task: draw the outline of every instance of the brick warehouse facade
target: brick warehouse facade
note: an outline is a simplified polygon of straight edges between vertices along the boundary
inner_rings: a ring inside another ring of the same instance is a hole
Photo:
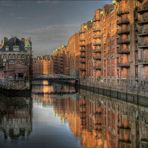
[[[51,56],[53,70],[53,73],[57,73],[55,69],[62,74],[77,76],[79,75],[80,78],[91,78],[99,80],[102,82],[119,82],[127,80],[127,79],[144,81],[148,79],[148,0],[114,0],[112,4],[107,4],[101,9],[97,9],[93,18],[89,21],[81,25],[79,33],[76,33],[70,37],[67,45],[63,48],[57,50],[52,53]],[[58,64],[58,61],[64,62]],[[56,54],[59,55],[58,60]],[[63,60],[59,60],[59,58],[63,58]]]
[[[102,79],[103,81],[107,80],[111,81],[112,80],[116,80],[135,79],[144,80],[148,78],[147,71],[148,66],[146,61],[148,56],[147,53],[148,42],[147,31],[148,27],[147,23],[148,15],[148,0],[138,0],[134,1],[128,0],[117,0],[114,4],[110,4],[105,5],[103,9],[96,10],[95,15],[91,24],[91,27],[88,27],[90,22],[83,25],[80,30],[80,49],[81,53],[80,58],[81,67],[80,72],[80,77],[94,77],[98,79]],[[87,47],[88,45],[86,40],[89,40],[89,45],[91,45],[89,49]],[[90,56],[88,56],[88,49],[90,53]],[[85,34],[90,33],[88,36]],[[91,59],[91,62],[88,61]],[[91,66],[92,63],[93,69]]]
[[[66,46],[64,45],[60,46],[56,49],[53,51],[51,55],[43,56],[39,56],[35,58],[34,59],[33,66],[34,72],[34,76],[38,74],[45,74],[45,71],[43,71],[43,67],[47,70],[48,68],[48,74],[46,71],[46,75],[49,74],[57,74],[70,75],[76,77],[79,75],[79,62],[80,58],[79,41],[79,33],[76,33],[70,37]],[[46,58],[47,57],[49,58]]]

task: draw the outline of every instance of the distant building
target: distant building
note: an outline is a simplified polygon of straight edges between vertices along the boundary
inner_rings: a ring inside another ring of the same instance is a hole
[[[31,41],[32,40],[23,38],[21,39],[16,38],[18,37],[13,37],[9,39],[5,37],[3,41],[1,42],[0,55],[0,82],[2,86],[3,84],[6,88],[8,87],[14,89],[26,89],[30,88],[30,83],[32,72],[31,67],[32,45]]]
[[[66,46],[57,48],[51,55],[52,66],[51,66],[53,74],[62,74],[74,76],[78,76],[81,78],[89,78],[94,80],[98,80],[102,82],[109,82],[110,84],[114,84],[122,82],[126,82],[126,80],[136,80],[142,82],[146,81],[148,78],[148,0],[113,0],[112,4],[107,4],[102,8],[97,9],[93,18],[89,21],[81,25],[79,33],[75,33],[70,37]]]
[[[62,74],[76,77],[77,76],[78,78],[79,74],[79,62],[80,58],[79,41],[79,33],[76,33],[72,35],[68,41],[67,45],[65,46],[63,45],[54,50],[52,54],[51,53],[52,60],[53,70],[53,74]]]
[[[68,62],[67,59],[68,61],[67,56],[66,46],[62,45],[62,46],[58,48],[52,53],[53,67],[53,73],[56,74],[65,74],[65,75],[69,74],[69,67],[67,67]]]
[[[86,78],[87,77],[91,77],[92,75],[92,67],[93,69],[92,64],[93,64],[92,49],[92,31],[93,33],[92,25],[92,21],[88,21],[90,22],[84,23],[82,26],[81,24],[80,34],[79,32],[80,36],[80,39],[79,37],[80,41],[80,70],[79,74],[80,72],[80,77]]]
[[[40,75],[46,75],[50,74],[51,67],[50,63],[51,59],[50,55],[46,55],[42,56],[38,56],[34,58],[33,59],[33,76]]]
[[[67,61],[68,61],[67,66],[66,66],[69,71],[67,74],[73,76],[77,76],[78,78],[79,74],[79,64],[80,66],[79,61],[80,56],[79,43],[79,33],[76,33],[74,34],[69,38],[66,49],[67,53],[66,51],[67,55],[66,53]]]

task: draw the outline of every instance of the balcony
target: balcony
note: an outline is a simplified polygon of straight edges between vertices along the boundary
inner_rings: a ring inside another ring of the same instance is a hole
[[[94,35],[93,38],[95,39],[99,39],[103,36],[99,35]]]
[[[96,18],[92,21],[95,22],[100,21],[100,19],[98,18]]]
[[[80,118],[82,119],[86,119],[86,114],[82,114],[84,113],[80,114]]]
[[[95,65],[94,68],[96,70],[101,70],[101,65]]]
[[[125,24],[129,24],[129,20],[127,19],[121,19],[117,21],[117,25],[120,25],[118,26]]]
[[[86,112],[86,108],[80,107],[80,111],[81,113],[85,113]]]
[[[117,51],[118,54],[129,54],[130,53],[129,49],[118,48]]]
[[[132,129],[129,127],[130,126],[126,127],[122,125],[117,127],[119,128],[117,129],[121,130],[125,130],[130,131]]]
[[[118,39],[117,43],[120,44],[129,44],[130,43],[129,39]]]
[[[86,71],[86,68],[82,67],[81,66],[80,71]]]
[[[130,142],[131,140],[131,128],[130,127],[124,128],[126,127],[122,127],[120,128],[119,126],[118,130],[119,136],[119,140],[123,142]]]
[[[85,46],[84,42],[83,45],[81,42],[80,47],[85,47]]]
[[[141,59],[143,60],[138,60],[139,63],[144,65],[148,65],[148,59]]]
[[[96,127],[94,129],[96,130],[94,131],[101,132],[103,128],[101,123],[94,126]]]
[[[94,49],[93,52],[96,53],[101,53],[101,48],[96,48],[98,49]]]
[[[131,65],[127,62],[128,63],[119,62],[118,61],[117,66],[123,68],[121,67],[129,68],[130,66]]]
[[[80,106],[86,106],[86,102],[85,99],[83,99],[79,102]]]
[[[86,64],[86,61],[82,60],[80,60],[81,64]]]
[[[80,58],[86,58],[86,55],[80,55]]]
[[[80,38],[80,42],[85,42],[85,38]]]
[[[146,7],[141,7],[143,8],[138,8],[138,12],[137,10],[138,13],[142,14],[146,12],[148,12],[148,8]]]
[[[138,47],[141,48],[148,48],[148,42],[144,43],[142,40],[142,42],[138,41]]]
[[[146,138],[142,138],[140,141],[141,147],[144,148],[148,147],[148,139]]]
[[[123,14],[128,14],[130,12],[127,10],[119,10],[117,13],[118,16],[125,15]]]
[[[130,32],[130,30],[128,29],[121,29],[118,31],[118,35],[127,34],[131,33]]]
[[[94,30],[92,31],[97,32],[101,32],[101,29],[99,28],[94,28]]]
[[[97,46],[101,46],[101,42],[96,42],[92,45]]]
[[[139,25],[148,24],[148,19],[142,19],[138,20],[138,23]]]
[[[94,58],[94,60],[101,60],[101,55],[96,55],[92,58]]]
[[[123,148],[123,144],[125,148],[126,147],[130,148],[131,146],[131,141],[129,140],[119,139],[119,145],[122,145]]]
[[[148,32],[146,31],[142,31],[138,33],[138,36],[143,37],[148,36]]]
[[[80,48],[80,52],[86,52],[85,48]]]

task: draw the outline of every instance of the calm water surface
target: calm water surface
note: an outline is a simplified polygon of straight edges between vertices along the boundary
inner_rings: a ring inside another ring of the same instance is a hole
[[[0,148],[33,148],[31,147],[40,148],[109,148],[148,148],[148,109],[143,107],[138,106],[110,98],[105,97],[82,90],[78,94],[75,89],[69,86],[63,86],[55,84],[50,84],[46,81],[37,81],[33,83],[32,97],[16,97],[10,98],[2,96],[0,98]]]

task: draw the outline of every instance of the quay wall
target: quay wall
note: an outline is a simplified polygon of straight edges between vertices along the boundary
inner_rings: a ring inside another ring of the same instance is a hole
[[[148,107],[148,96],[146,95],[139,94],[137,91],[137,93],[127,92],[115,90],[111,89],[98,87],[88,86],[80,84],[79,85],[79,89],[82,89],[92,92],[105,96],[118,99],[121,100],[131,103],[138,105],[139,105],[143,106]]]

